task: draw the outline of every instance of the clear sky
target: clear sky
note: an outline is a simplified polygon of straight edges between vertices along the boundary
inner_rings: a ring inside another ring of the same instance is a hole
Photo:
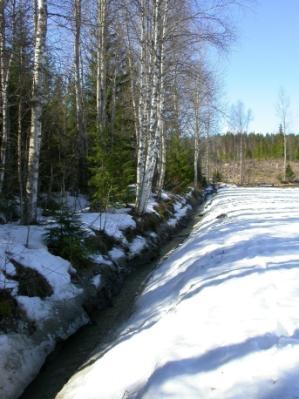
[[[224,61],[225,100],[229,103],[233,103],[239,100],[243,101],[246,107],[252,109],[254,118],[250,126],[250,130],[264,133],[277,131],[279,123],[276,111],[279,90],[282,86],[290,99],[291,107],[290,130],[295,133],[299,133],[299,0],[259,0],[248,10],[244,11],[236,17],[238,39],[234,44],[229,55]]]

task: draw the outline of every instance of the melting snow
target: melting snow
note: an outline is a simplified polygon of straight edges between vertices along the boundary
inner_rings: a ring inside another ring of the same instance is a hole
[[[136,311],[124,327],[119,337],[101,357],[96,354],[93,363],[75,375],[58,395],[56,399],[95,399],[101,397],[107,399],[199,398],[212,399],[294,399],[299,396],[299,189],[247,188],[228,188],[223,189],[206,207],[204,218],[194,229],[188,240],[171,255],[155,272],[137,302]]]

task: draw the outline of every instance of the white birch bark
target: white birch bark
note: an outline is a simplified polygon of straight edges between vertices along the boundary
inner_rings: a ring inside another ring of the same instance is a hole
[[[140,32],[140,60],[139,83],[139,92],[138,115],[138,125],[139,129],[137,145],[137,170],[136,193],[136,208],[139,209],[139,204],[145,167],[146,145],[147,128],[146,121],[146,104],[147,100],[146,91],[146,56],[147,52],[146,49],[147,45],[146,34],[146,13],[145,0],[141,0]]]
[[[164,55],[162,50],[164,50],[165,32],[163,28],[166,26],[168,7],[168,0],[153,0],[154,7],[152,29],[153,40],[152,41],[153,45],[151,53],[152,55],[152,70],[151,68],[152,87],[150,101],[150,112],[149,129],[147,150],[145,168],[137,210],[140,215],[144,212],[152,191],[153,181],[158,156],[160,149],[162,126],[159,129],[159,120],[162,121],[162,113],[164,104],[164,90],[165,92],[164,82],[162,85],[162,73],[164,76]]]
[[[200,135],[200,102],[199,87],[197,87],[195,95],[195,101],[194,105],[195,109],[195,121],[194,142],[194,188],[197,189],[198,187],[198,173],[199,165]]]
[[[149,131],[148,138],[148,145],[146,157],[144,173],[142,181],[138,204],[137,212],[141,214],[144,212],[151,193],[153,179],[157,158],[157,150],[158,130],[157,126],[158,122],[158,109],[159,87],[160,54],[159,53],[159,31],[160,9],[159,0],[154,0],[153,21],[153,28],[152,67],[152,85],[150,109]]]
[[[74,0],[74,15],[75,27],[74,32],[75,36],[74,45],[74,61],[75,83],[75,89],[76,111],[76,125],[78,144],[78,158],[82,160],[82,158],[86,152],[86,140],[84,123],[83,100],[82,90],[81,71],[81,7],[81,0]]]
[[[158,148],[160,147],[159,157],[157,189],[159,196],[164,186],[165,177],[166,169],[166,150],[165,127],[164,115],[165,109],[165,98],[166,100],[165,91],[165,75],[166,53],[165,48],[166,38],[166,34],[168,18],[168,10],[169,0],[165,0],[163,12],[162,28],[161,47],[160,77],[160,93],[158,111],[158,133],[159,141],[157,144]]]
[[[151,45],[148,58],[147,74],[146,75],[145,102],[148,104],[146,109],[140,109],[141,116],[140,121],[142,122],[147,121],[147,129],[146,140],[142,143],[146,145],[146,149],[143,154],[143,158],[138,158],[138,161],[143,160],[144,164],[143,174],[140,180],[140,187],[137,191],[136,207],[138,214],[144,213],[153,187],[153,180],[162,141],[161,135],[164,131],[163,124],[163,110],[165,99],[164,95],[165,89],[164,80],[164,57],[165,33],[167,22],[168,4],[168,0],[153,0],[152,22],[150,28],[147,28],[149,33],[149,39],[148,41]]]
[[[96,97],[97,117],[97,121],[98,133],[102,132],[106,125],[106,71],[107,68],[106,63],[106,50],[107,18],[107,0],[98,0],[97,4],[97,80]]]
[[[32,88],[31,126],[30,129],[29,150],[28,157],[28,172],[26,188],[26,220],[28,224],[36,221],[37,213],[37,205],[39,174],[39,163],[41,142],[42,124],[41,120],[42,116],[43,94],[43,70],[45,59],[44,54],[47,29],[47,0],[37,0],[36,20],[36,26],[34,52],[34,64]]]

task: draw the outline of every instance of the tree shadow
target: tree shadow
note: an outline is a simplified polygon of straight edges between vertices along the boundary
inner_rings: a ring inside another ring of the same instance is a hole
[[[128,396],[128,399],[140,399],[148,390],[153,385],[161,385],[167,382],[167,380],[186,375],[193,375],[214,370],[230,362],[244,357],[254,352],[267,350],[279,344],[279,348],[289,345],[289,341],[287,340],[281,342],[281,339],[287,337],[282,336],[278,336],[272,333],[268,333],[263,335],[252,337],[243,342],[229,345],[213,349],[199,356],[185,359],[170,361],[155,370],[146,383],[137,393],[135,392],[132,396]],[[293,344],[299,345],[299,331],[297,329],[292,336],[286,338],[298,340],[298,342],[293,342]],[[259,399],[274,399],[271,395]],[[281,396],[277,396],[277,399],[288,399],[283,395]],[[278,392],[283,392],[282,387],[280,387]]]
[[[290,370],[289,370],[286,376],[282,376],[282,380],[280,383],[280,378],[273,383],[272,389],[269,389],[267,393],[260,395],[260,399],[299,399],[299,366]]]
[[[243,267],[227,270],[205,277],[208,269],[217,270],[217,266],[215,264],[217,256],[223,257],[223,251],[218,248],[208,254],[210,261],[208,262],[196,256],[187,259],[192,262],[186,268],[182,265],[182,271],[161,285],[148,292],[143,293],[139,301],[137,308],[137,313],[132,315],[129,326],[122,330],[118,338],[111,344],[104,349],[94,353],[91,359],[80,368],[81,370],[89,366],[95,362],[107,352],[121,343],[130,339],[135,335],[150,328],[158,322],[165,312],[165,303],[171,303],[168,310],[176,306],[181,302],[191,298],[196,295],[209,288],[218,286],[232,280],[245,278],[254,274],[262,274],[273,271],[288,270],[299,268],[299,261],[290,261],[284,264],[272,262],[271,260],[275,250],[279,252],[286,253],[289,247],[294,248],[299,250],[299,242],[296,240],[288,241],[284,238],[266,237],[263,237],[263,248],[268,247],[269,251],[267,254],[270,260],[264,267],[251,266],[249,267]],[[237,261],[247,259],[249,263],[258,253],[254,251],[248,255],[248,239],[225,248],[225,253],[229,253],[229,259],[230,265]],[[194,240],[183,248],[181,247],[178,251],[184,253],[194,249]],[[185,292],[181,292],[191,280],[195,281],[197,277],[198,282],[194,282]],[[163,268],[169,268],[168,262],[172,262],[171,257]],[[244,259],[244,252],[247,256]]]

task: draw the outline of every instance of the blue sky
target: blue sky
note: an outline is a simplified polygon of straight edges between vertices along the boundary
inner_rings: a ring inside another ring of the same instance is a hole
[[[229,103],[233,103],[239,100],[243,101],[246,107],[252,109],[254,118],[250,126],[250,131],[275,132],[279,124],[279,120],[276,114],[276,106],[279,90],[282,86],[290,99],[291,104],[290,111],[291,115],[290,122],[290,131],[299,133],[299,0],[258,0],[256,5],[252,6],[250,10],[246,10],[236,16],[238,40],[233,44],[230,55],[224,58],[224,98]]]

